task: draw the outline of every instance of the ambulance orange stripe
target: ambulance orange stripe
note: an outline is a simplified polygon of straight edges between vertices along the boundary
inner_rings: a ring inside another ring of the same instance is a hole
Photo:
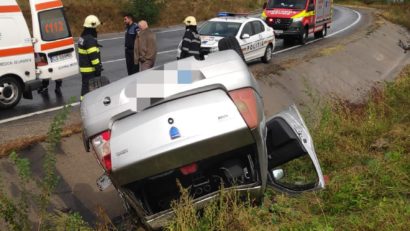
[[[13,48],[5,49],[0,49],[0,57],[4,57],[8,56],[19,55],[25,54],[34,53],[34,50],[32,46],[28,46],[24,47]]]
[[[0,6],[0,13],[8,13],[17,12],[21,12],[21,11],[18,5],[2,5],[4,6]]]
[[[40,3],[35,5],[36,10],[39,11],[49,9],[51,8],[62,7],[63,5],[61,1],[62,0],[56,0],[54,1],[47,2],[43,3]]]
[[[47,50],[61,47],[66,46],[73,45],[74,43],[74,42],[73,38],[68,38],[70,39],[67,39],[59,41],[46,43],[41,45],[41,50],[43,51]]]

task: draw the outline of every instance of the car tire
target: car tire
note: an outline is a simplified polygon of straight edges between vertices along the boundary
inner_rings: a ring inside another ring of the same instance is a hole
[[[231,49],[237,52],[240,57],[245,61],[244,55],[240,46],[239,43],[235,37],[231,36],[221,39],[218,43],[218,47],[219,51],[227,50]]]
[[[307,44],[305,43],[307,42],[309,33],[308,34],[309,30],[308,32],[308,27],[306,26],[300,35],[299,34],[298,40],[301,45]]]
[[[327,34],[327,25],[324,25],[324,28],[320,31],[314,33],[314,38],[317,39],[325,37]]]
[[[265,63],[269,63],[271,61],[272,57],[272,45],[268,45],[266,49],[263,57],[262,58],[262,62]]]
[[[3,88],[2,96],[0,96],[0,109],[7,109],[12,108],[18,104],[22,96],[23,87],[19,81],[15,78],[10,76],[7,76],[0,78],[0,87],[4,87]]]

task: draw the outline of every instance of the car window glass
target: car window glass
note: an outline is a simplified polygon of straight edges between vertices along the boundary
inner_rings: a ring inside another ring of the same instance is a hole
[[[216,36],[221,36],[225,37],[230,36],[236,36],[241,25],[240,23],[230,22],[220,22],[216,21],[216,22],[209,21],[199,29],[199,34],[203,35]]]
[[[46,41],[51,41],[66,38],[71,36],[69,29],[68,24],[62,9],[58,9],[54,9],[42,12],[39,13],[40,29],[41,35],[43,40]]]
[[[247,22],[243,28],[241,35],[241,36],[245,34],[249,34],[250,37],[251,35],[252,37],[253,33],[252,27],[250,21],[248,24]]]
[[[264,31],[264,27],[262,23],[259,21],[254,21],[252,22],[254,31],[255,34],[258,34]]]

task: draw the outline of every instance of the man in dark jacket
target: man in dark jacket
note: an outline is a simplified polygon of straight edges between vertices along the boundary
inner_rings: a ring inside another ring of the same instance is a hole
[[[181,50],[181,52],[180,59],[192,56],[194,56],[198,59],[201,59],[200,49],[201,43],[200,36],[197,31],[197,23],[195,17],[191,16],[189,16],[185,18],[184,22],[186,26],[186,30],[184,35],[182,39]]]
[[[134,22],[133,16],[129,14],[128,14],[124,16],[124,22],[126,26],[125,39],[125,56],[127,68],[128,75],[131,75],[138,72],[139,70],[139,65],[134,63],[134,46],[135,40],[139,30],[138,24]]]
[[[97,17],[93,15],[86,16],[84,23],[84,29],[78,41],[78,46],[79,60],[80,72],[82,77],[81,100],[85,94],[89,92],[89,81],[94,78],[101,76],[102,66],[99,45],[97,41],[97,31],[96,29],[101,23]]]

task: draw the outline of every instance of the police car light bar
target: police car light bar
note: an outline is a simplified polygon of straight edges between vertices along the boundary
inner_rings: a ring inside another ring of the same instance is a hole
[[[248,16],[248,14],[244,13],[240,13],[224,12],[219,12],[217,16],[217,17],[221,17],[236,16]]]

